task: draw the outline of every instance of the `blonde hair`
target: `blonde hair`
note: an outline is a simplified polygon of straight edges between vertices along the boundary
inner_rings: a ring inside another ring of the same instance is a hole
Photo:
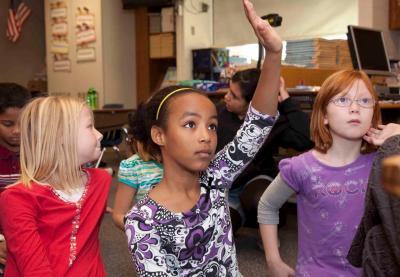
[[[34,100],[25,107],[21,115],[20,123],[21,135],[20,154],[21,176],[21,181],[25,186],[30,187],[30,182],[35,182],[43,184],[48,184],[58,189],[69,191],[81,185],[82,179],[78,157],[77,148],[77,144],[80,114],[86,104],[77,98],[62,96],[57,97],[51,96],[52,97],[39,98]]]
[[[355,81],[360,80],[364,82],[373,99],[375,102],[373,109],[373,116],[371,124],[372,127],[376,128],[381,121],[381,114],[377,95],[369,78],[364,72],[356,70],[342,70],[333,74],[325,80],[319,92],[318,93],[314,103],[311,118],[311,125],[310,129],[311,133],[311,138],[315,144],[314,148],[320,152],[325,153],[332,145],[332,137],[328,126],[324,122],[324,120],[329,102],[333,97],[341,93],[355,82]],[[377,148],[363,140],[361,148],[361,153],[367,153],[375,150]]]

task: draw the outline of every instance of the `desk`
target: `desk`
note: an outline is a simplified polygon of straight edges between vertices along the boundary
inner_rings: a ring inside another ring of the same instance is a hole
[[[95,125],[96,129],[100,131],[99,132],[103,133],[107,131],[121,127],[126,124],[128,123],[128,114],[135,111],[134,109],[96,109],[98,110],[93,110]]]
[[[400,103],[392,103],[385,101],[380,101],[379,104],[382,110],[383,109],[400,109]]]

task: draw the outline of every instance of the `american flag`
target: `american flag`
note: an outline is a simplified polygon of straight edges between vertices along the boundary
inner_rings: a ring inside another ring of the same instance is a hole
[[[8,18],[6,35],[9,40],[13,42],[15,42],[19,39],[23,23],[24,23],[31,13],[31,9],[25,4],[23,0],[10,0],[10,6],[8,12]]]

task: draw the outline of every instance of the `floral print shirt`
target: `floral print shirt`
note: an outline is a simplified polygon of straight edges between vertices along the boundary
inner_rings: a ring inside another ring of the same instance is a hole
[[[238,276],[239,274],[227,199],[227,191],[234,180],[252,159],[267,137],[277,117],[262,114],[250,106],[245,120],[234,139],[217,154],[206,170],[200,174],[201,191],[199,200],[191,210],[181,213],[172,212],[154,201],[147,195],[132,208],[125,218],[125,227],[130,251],[133,257],[138,276]]]

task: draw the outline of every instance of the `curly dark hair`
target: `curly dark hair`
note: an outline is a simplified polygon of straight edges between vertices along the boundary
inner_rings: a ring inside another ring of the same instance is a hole
[[[0,83],[0,113],[4,113],[8,108],[21,108],[31,99],[31,95],[30,93],[27,89],[22,86],[15,83]]]
[[[178,86],[169,86],[160,90],[154,94],[144,103],[139,104],[136,113],[129,118],[129,123],[133,139],[142,143],[145,150],[153,157],[161,157],[161,151],[159,146],[151,140],[151,130],[152,126],[157,126],[165,130],[167,129],[167,123],[170,107],[171,100],[180,95],[190,93],[196,93],[208,97],[201,91],[190,87]],[[183,90],[178,91],[167,97],[167,95],[179,89]],[[157,110],[160,108],[158,118],[156,118]],[[164,100],[163,104],[160,107],[160,103]]]

